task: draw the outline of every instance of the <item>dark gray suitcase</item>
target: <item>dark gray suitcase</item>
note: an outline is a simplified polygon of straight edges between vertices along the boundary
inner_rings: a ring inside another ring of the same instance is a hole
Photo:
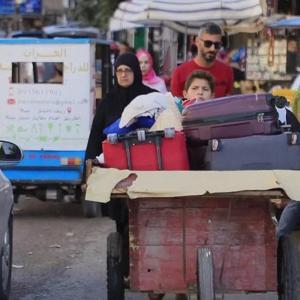
[[[300,170],[300,133],[284,133],[276,135],[260,135],[228,139],[213,139],[208,142],[208,146],[201,148],[203,157],[202,168],[208,170],[270,170],[274,169],[293,170]],[[200,158],[199,153],[196,153],[196,160]]]

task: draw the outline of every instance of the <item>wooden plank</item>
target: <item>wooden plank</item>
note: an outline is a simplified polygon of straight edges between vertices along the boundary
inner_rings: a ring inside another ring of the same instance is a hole
[[[277,260],[275,232],[275,228],[272,223],[269,211],[269,201],[258,199],[217,199],[211,198],[193,199],[185,198],[168,199],[162,200],[163,204],[153,198],[148,206],[144,200],[128,201],[129,209],[130,243],[130,258],[131,262],[130,273],[134,289],[145,291],[149,290],[172,291],[192,288],[197,282],[196,274],[197,248],[202,247],[211,247],[214,257],[214,274],[216,291],[249,291],[253,292],[264,291],[275,291],[277,287]]]
[[[185,280],[183,271],[183,249],[182,245],[174,246],[149,246],[140,246],[137,248],[131,250],[130,279],[130,286],[133,290],[148,291],[167,291],[186,290],[187,286]]]

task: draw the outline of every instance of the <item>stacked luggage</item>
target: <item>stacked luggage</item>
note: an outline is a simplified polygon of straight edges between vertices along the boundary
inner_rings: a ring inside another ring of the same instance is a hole
[[[245,95],[236,95],[202,102],[186,107],[183,113],[183,126],[187,139],[191,169],[218,170],[258,170],[281,169],[300,169],[300,158],[299,135],[296,133],[299,129],[299,124],[291,112],[284,107],[288,104],[284,97],[274,97],[269,94],[247,94]],[[279,109],[286,115],[286,121],[282,123],[279,119]]]
[[[176,100],[171,93],[164,94],[155,92],[145,95],[137,96],[124,110],[119,120],[104,129],[103,133],[107,135],[107,139],[102,144],[103,153],[105,166],[111,168],[137,170],[190,170],[187,149],[187,145],[185,135],[182,130],[180,109],[178,107]]]
[[[288,103],[284,97],[280,97],[265,93],[266,94],[247,94],[230,96],[196,103],[186,107],[182,113],[182,123],[183,131],[177,131],[173,128],[169,128],[159,131],[149,131],[145,129],[138,129],[126,134],[108,134],[106,139],[102,144],[106,167],[136,170],[263,170],[277,169],[300,170],[300,125],[296,118],[287,107]]]

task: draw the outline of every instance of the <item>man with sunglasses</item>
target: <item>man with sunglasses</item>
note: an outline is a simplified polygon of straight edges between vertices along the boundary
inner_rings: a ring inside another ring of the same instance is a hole
[[[216,58],[219,51],[222,46],[222,30],[217,24],[209,22],[202,26],[196,39],[196,44],[198,51],[197,55],[193,59],[186,62],[177,67],[172,74],[171,83],[171,91],[174,96],[183,97],[184,84],[189,75],[194,71],[197,70],[205,71],[209,73],[214,77],[215,83],[215,97],[220,97],[232,94],[233,82],[233,72],[231,66],[220,61]]]

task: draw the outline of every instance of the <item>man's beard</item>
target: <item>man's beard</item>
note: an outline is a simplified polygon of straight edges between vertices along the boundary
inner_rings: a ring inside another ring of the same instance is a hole
[[[204,59],[207,63],[212,63],[216,58],[217,53],[213,52],[208,52],[206,53],[205,53],[202,55]]]

